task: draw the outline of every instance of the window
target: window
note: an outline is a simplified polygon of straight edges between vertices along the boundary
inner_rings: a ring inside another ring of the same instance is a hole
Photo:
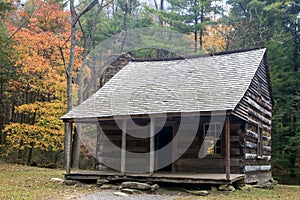
[[[222,128],[221,123],[205,123],[204,126],[204,134],[205,138],[204,142],[207,152],[207,154],[214,155],[221,155],[221,147],[222,139],[221,141],[222,132]]]
[[[261,158],[263,154],[263,150],[262,137],[262,130],[261,125],[258,125],[258,135],[257,150],[257,157]]]

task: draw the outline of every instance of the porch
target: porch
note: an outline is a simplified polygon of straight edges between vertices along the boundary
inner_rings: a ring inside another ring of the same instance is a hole
[[[123,176],[120,172],[96,171],[81,171],[79,172],[74,172],[65,175],[65,178],[69,180],[88,181],[97,181],[97,179],[105,179],[109,181],[121,182],[122,181],[137,181],[142,182],[165,183],[169,183],[192,184],[205,184],[209,185],[209,184],[213,185],[232,184],[236,182],[243,181],[245,177],[244,174],[230,174],[229,178],[226,177],[226,174],[206,173],[183,173],[161,172],[156,172],[151,175],[148,173],[134,174],[130,173]]]

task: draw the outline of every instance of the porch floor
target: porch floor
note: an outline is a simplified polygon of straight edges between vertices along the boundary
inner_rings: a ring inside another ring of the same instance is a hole
[[[65,175],[65,178],[70,180],[87,181],[87,180],[91,181],[95,181],[98,179],[106,179],[110,181],[129,181],[152,182],[176,183],[195,184],[218,184],[216,185],[225,184],[233,184],[234,182],[243,180],[245,176],[244,174],[231,174],[228,181],[225,174],[207,173],[184,173],[180,172],[176,173],[168,172],[156,172],[152,175],[144,173],[138,174],[131,174],[133,173],[123,175],[119,172],[97,171],[81,171],[79,172],[74,172]]]

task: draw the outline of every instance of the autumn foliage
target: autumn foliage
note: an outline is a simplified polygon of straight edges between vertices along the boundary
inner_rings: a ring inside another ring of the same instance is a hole
[[[9,86],[16,102],[13,106],[12,118],[13,123],[6,125],[3,131],[5,135],[5,152],[8,154],[17,151],[22,151],[28,158],[26,162],[32,163],[32,155],[35,151],[44,152],[50,151],[60,153],[63,148],[62,144],[64,131],[62,121],[58,118],[63,115],[66,109],[65,65],[67,64],[70,44],[69,18],[70,14],[62,9],[60,5],[52,1],[30,0],[22,8],[16,9],[11,13],[10,20],[7,25],[13,40],[12,48],[16,49],[11,59],[15,61],[14,66],[16,74],[15,78],[9,80]],[[76,51],[75,60],[78,65],[80,58],[80,48],[76,47]]]

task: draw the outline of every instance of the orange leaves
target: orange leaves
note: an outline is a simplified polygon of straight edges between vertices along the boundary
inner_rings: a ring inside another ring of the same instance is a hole
[[[56,97],[63,95],[65,90],[65,74],[62,57],[60,49],[61,49],[67,62],[69,52],[70,40],[69,42],[70,33],[69,12],[63,11],[60,6],[60,5],[50,1],[33,0],[26,3],[24,8],[16,11],[14,20],[10,23],[9,28],[11,33],[15,33],[13,38],[15,42],[15,46],[14,47],[18,53],[14,55],[15,64],[21,76],[19,81],[24,85],[29,87],[29,91],[36,92],[49,93]],[[79,59],[80,54],[77,54],[77,62]],[[19,24],[23,24],[22,28],[19,27]]]

